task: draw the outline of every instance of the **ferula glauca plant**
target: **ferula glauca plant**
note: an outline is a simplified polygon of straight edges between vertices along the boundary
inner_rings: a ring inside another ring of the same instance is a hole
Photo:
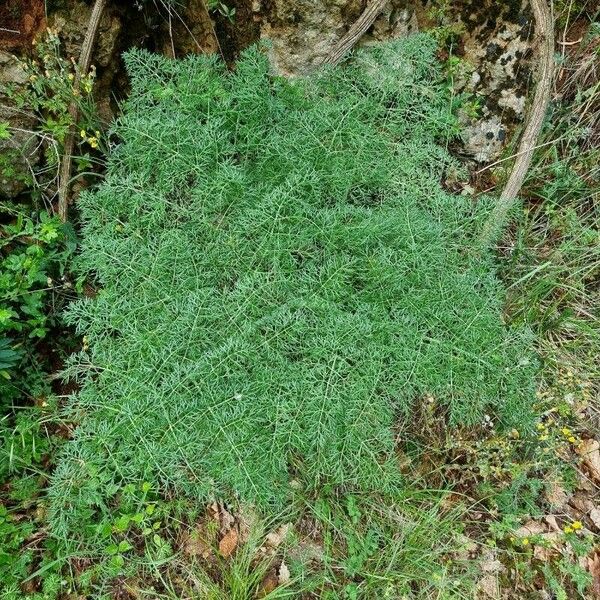
[[[85,192],[79,202],[83,223],[79,274],[97,279],[98,295],[72,304],[67,317],[86,337],[89,348],[73,359],[67,370],[82,386],[65,409],[80,423],[56,470],[50,491],[53,532],[71,536],[108,502],[98,490],[118,489],[121,482],[150,480],[200,499],[234,496],[264,506],[281,507],[299,485],[308,493],[324,489],[394,492],[401,484],[395,451],[395,424],[408,419],[425,396],[434,396],[452,424],[474,424],[488,415],[499,427],[523,426],[529,420],[534,364],[527,330],[509,328],[501,318],[504,293],[488,257],[474,259],[468,250],[490,207],[444,191],[440,182],[452,159],[443,145],[458,132],[451,101],[436,64],[434,39],[421,35],[358,53],[349,64],[290,81],[272,75],[261,48],[249,49],[232,72],[214,57],[194,56],[178,62],[134,49],[125,56],[133,91],[113,132],[121,141],[111,155],[106,180],[95,192]]]

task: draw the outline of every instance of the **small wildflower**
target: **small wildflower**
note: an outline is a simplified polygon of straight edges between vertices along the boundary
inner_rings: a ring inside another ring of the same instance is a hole
[[[541,431],[547,428],[547,426],[542,423],[538,423],[537,426],[536,426],[539,431]]]
[[[525,546],[529,545],[529,538],[523,538],[521,542],[523,546]]]
[[[540,441],[544,441],[548,440],[548,437],[550,437],[546,434],[542,434],[544,435],[540,435],[539,438]]]
[[[574,521],[571,525],[571,528],[575,531],[579,530],[583,528],[583,526],[582,522],[577,520],[578,521]]]
[[[68,75],[68,79],[71,81],[75,80],[74,79],[74,75],[73,73],[69,73]]]
[[[570,436],[568,439],[569,442],[573,444],[576,443],[577,440],[576,439],[574,436]]]
[[[85,139],[86,137],[86,132],[83,128],[80,132],[80,136]]]
[[[567,534],[573,533],[574,530],[573,529],[571,526],[565,526],[563,529],[563,531]]]
[[[566,436],[570,436],[572,432],[571,431],[569,428],[565,427],[564,426],[561,430],[562,434]]]

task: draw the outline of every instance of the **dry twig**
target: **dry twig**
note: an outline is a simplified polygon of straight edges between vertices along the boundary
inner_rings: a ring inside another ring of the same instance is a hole
[[[388,0],[372,0],[361,15],[344,36],[339,41],[335,47],[321,62],[321,64],[337,65],[344,57],[354,46],[374,22],[382,11]]]
[[[66,223],[68,216],[68,199],[71,175],[72,162],[76,131],[79,114],[79,106],[75,98],[69,105],[69,112],[72,123],[66,138],[60,174],[58,200],[58,213],[61,220]],[[73,86],[73,90],[79,90],[82,77],[86,75],[90,66],[92,51],[100,22],[107,0],[96,0],[90,18],[81,50]]]

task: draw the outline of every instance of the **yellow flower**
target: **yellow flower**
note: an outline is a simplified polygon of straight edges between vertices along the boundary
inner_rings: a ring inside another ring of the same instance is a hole
[[[86,132],[83,128],[80,132],[81,139],[82,138],[86,138]]]
[[[572,443],[576,443],[577,440],[576,439],[574,436],[570,436],[568,439],[569,442]]]
[[[523,546],[525,546],[529,545],[529,538],[523,538],[521,543],[522,543]]]
[[[97,138],[93,137],[88,138],[88,142],[92,148],[98,148],[98,142]]]
[[[571,434],[571,430],[569,428],[565,427],[564,426],[561,430],[562,434],[566,436],[570,436]]]
[[[538,423],[537,425],[537,429],[540,431],[544,430],[547,427],[542,423]]]
[[[547,440],[549,436],[546,434],[542,434],[544,435],[539,436],[539,440],[541,441],[545,441]]]
[[[74,74],[70,73],[68,75],[68,79],[71,81],[75,80],[74,79]]]
[[[573,528],[571,526],[567,526],[563,529],[566,534],[574,533],[572,532],[574,531]]]
[[[578,521],[574,521],[571,525],[571,528],[576,531],[577,530],[579,530],[583,528],[581,521],[576,520]]]

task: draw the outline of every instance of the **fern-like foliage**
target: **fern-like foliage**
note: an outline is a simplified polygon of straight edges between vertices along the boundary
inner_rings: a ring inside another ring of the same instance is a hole
[[[487,411],[510,425],[526,418],[533,385],[526,333],[507,329],[502,320],[503,291],[488,259],[473,261],[465,251],[487,212],[484,206],[444,192],[439,182],[452,161],[442,144],[458,130],[436,65],[434,41],[420,35],[357,54],[351,64],[292,81],[274,77],[260,48],[249,49],[231,73],[214,57],[193,57],[177,62],[136,50],[125,55],[133,91],[114,129],[121,142],[112,155],[106,179],[97,191],[82,195],[80,206],[84,223],[80,266],[82,274],[98,278],[99,295],[73,304],[67,316],[89,340],[90,352],[74,359],[70,372],[79,374],[82,388],[67,409],[80,424],[54,476],[51,495],[55,531],[65,531],[107,501],[102,492],[120,481],[155,477],[161,484],[201,498],[234,494],[263,506],[283,504],[295,478],[310,490],[327,486],[390,491],[398,484],[393,429],[427,393],[437,398],[455,424],[475,424]]]

